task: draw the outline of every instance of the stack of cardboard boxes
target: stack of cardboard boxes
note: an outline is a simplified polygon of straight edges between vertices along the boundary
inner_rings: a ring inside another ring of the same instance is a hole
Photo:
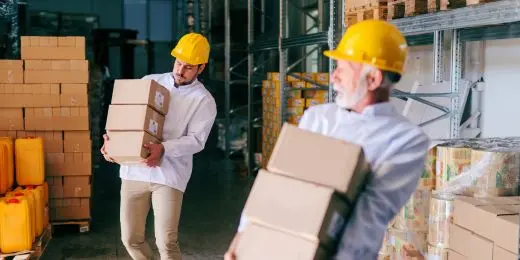
[[[290,123],[296,125],[298,124],[306,109],[315,105],[326,103],[328,99],[328,90],[321,89],[315,84],[302,80],[301,78],[317,83],[323,86],[329,86],[329,73],[292,73],[298,77],[287,76],[286,88],[290,88],[285,93],[287,100],[286,120]],[[268,80],[264,80],[262,84],[263,108],[263,118],[262,155],[263,167],[265,167],[279,134],[282,122],[284,120],[280,114],[280,106],[283,104],[280,98],[280,77],[278,72],[270,72],[268,75]]]
[[[110,141],[107,152],[117,163],[129,165],[133,164],[138,165],[142,164],[142,159],[147,157],[148,151],[142,145],[149,143],[157,143],[162,141],[165,116],[168,112],[170,97],[169,90],[152,80],[142,80],[116,80],[114,86],[111,103],[108,113],[106,127]]]
[[[85,37],[44,37],[28,36],[21,38],[21,54],[22,60],[0,61],[0,131],[0,135],[18,138],[27,137],[42,137],[44,144],[47,182],[49,186],[50,206],[50,218],[55,221],[62,220],[90,219],[91,173],[91,147],[88,112],[88,83],[89,75],[88,62],[85,58]]]
[[[338,140],[302,130],[286,123],[283,127],[266,170],[261,170],[251,191],[243,213],[251,222],[245,229],[237,246],[237,259],[325,259],[334,251],[360,192],[363,188],[370,170],[361,147]],[[320,156],[316,157],[312,151],[320,151]]]

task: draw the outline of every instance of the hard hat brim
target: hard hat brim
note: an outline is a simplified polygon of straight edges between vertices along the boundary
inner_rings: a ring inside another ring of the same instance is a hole
[[[322,53],[328,58],[335,60],[340,60],[356,62],[370,65],[375,66],[374,64],[371,63],[364,60],[357,59],[345,54],[342,52],[335,50],[327,50]],[[402,75],[404,71],[397,70],[392,68],[381,66],[376,66],[378,68],[382,70],[393,72]]]

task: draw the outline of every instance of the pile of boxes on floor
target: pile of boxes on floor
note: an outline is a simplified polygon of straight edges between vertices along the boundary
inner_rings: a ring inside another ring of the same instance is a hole
[[[325,103],[327,102],[329,93],[327,89],[319,86],[329,87],[329,73],[309,73],[290,73],[295,76],[287,76],[285,96],[287,101],[287,122],[297,125],[306,109],[312,106]],[[262,84],[263,110],[262,156],[263,167],[265,168],[279,134],[282,123],[284,120],[280,114],[281,101],[280,96],[280,73],[271,71],[268,75],[268,80],[264,80]]]
[[[111,103],[108,112],[106,126],[107,134],[109,137],[109,144],[106,148],[108,155],[118,163],[126,165],[142,165],[142,160],[148,156],[148,150],[144,148],[144,144],[153,143],[158,143],[162,141],[165,116],[168,112],[170,97],[170,91],[153,80],[132,79],[130,80],[116,80],[114,86]]]
[[[290,124],[284,124],[266,170],[260,171],[253,186],[245,206],[243,213],[250,221],[243,232],[236,249],[237,259],[253,260],[258,259],[326,259],[334,252],[345,225],[353,209],[353,205],[364,186],[370,170],[361,147],[338,140],[302,130]],[[320,151],[319,156],[310,151]]]
[[[85,37],[46,37],[26,36],[21,38],[21,60],[0,60],[0,135],[14,141],[14,150],[16,154],[16,185],[48,185],[49,209],[50,220],[90,219],[91,169],[91,145],[89,129],[88,104],[88,81],[89,77],[88,62],[85,58]],[[25,174],[37,176],[30,182],[24,182],[17,177]],[[31,168],[23,170],[31,164]]]
[[[474,139],[440,140],[438,144],[430,150],[423,177],[415,194],[390,225],[384,244],[380,252],[380,259],[402,259],[404,255],[416,255],[420,253],[428,259],[455,260],[474,260],[485,259],[502,260],[519,260],[520,199],[519,195],[520,179],[520,138],[484,138]]]

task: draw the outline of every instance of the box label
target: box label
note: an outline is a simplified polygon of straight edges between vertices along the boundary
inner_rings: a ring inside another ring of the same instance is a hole
[[[158,135],[159,123],[156,121],[152,119],[150,119],[149,124],[148,130],[155,135]]]
[[[156,90],[155,97],[155,103],[158,107],[163,108],[164,104],[164,96],[161,92],[157,91]]]

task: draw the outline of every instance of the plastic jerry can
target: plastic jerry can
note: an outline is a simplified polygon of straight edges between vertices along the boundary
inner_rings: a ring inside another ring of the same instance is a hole
[[[16,139],[15,144],[15,155],[16,177],[17,184],[22,186],[29,185],[41,185],[44,183],[45,169],[44,158],[43,139],[40,137],[29,137],[25,138]]]
[[[0,194],[6,194],[13,185],[14,181],[14,143],[11,137],[0,137]]]
[[[28,217],[30,221],[30,230],[32,235],[32,239],[31,243],[35,241],[36,235],[36,215],[35,217],[36,212],[35,201],[34,195],[30,192],[24,193],[24,192],[20,190],[16,190],[6,194],[6,199],[13,198],[24,198],[26,199],[29,206]],[[0,226],[0,230],[2,227],[4,226]]]
[[[43,199],[44,193],[43,186],[27,186],[23,188],[25,189],[18,188],[14,191],[22,190],[25,194],[30,193],[34,195],[35,208],[36,228],[36,236],[38,236],[42,234],[44,226],[44,222],[45,206]]]
[[[32,247],[33,237],[33,233],[31,229],[30,208],[27,198],[20,195],[20,197],[0,198],[0,244],[1,252],[5,254],[13,253],[26,250],[30,250]]]

